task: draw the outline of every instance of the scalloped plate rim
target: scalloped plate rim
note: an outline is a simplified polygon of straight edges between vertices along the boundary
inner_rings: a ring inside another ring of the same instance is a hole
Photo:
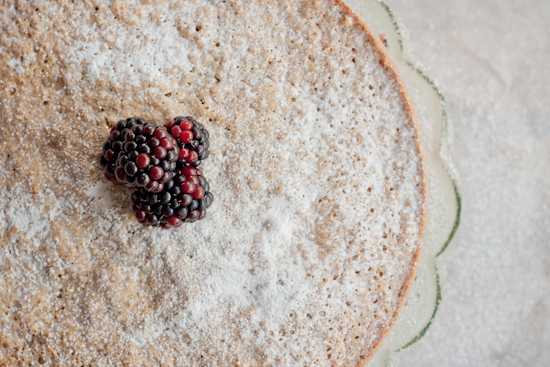
[[[435,318],[442,300],[442,293],[443,283],[441,277],[444,254],[448,253],[453,243],[460,225],[460,220],[462,212],[462,200],[459,175],[450,153],[444,153],[444,147],[450,149],[452,145],[452,123],[449,117],[446,100],[437,83],[436,79],[431,76],[428,68],[420,63],[418,55],[412,50],[406,29],[397,18],[389,6],[382,0],[368,0],[380,4],[389,17],[397,37],[400,55],[408,67],[430,85],[438,97],[441,108],[441,114],[435,123],[442,123],[442,129],[440,137],[441,141],[437,154],[445,169],[446,174],[453,186],[457,209],[455,215],[455,219],[451,230],[447,238],[431,262],[434,266],[436,294],[434,310],[428,321],[413,338],[396,349],[391,349],[383,363],[386,366],[396,365],[402,358],[404,353],[408,352],[422,340]],[[393,357],[398,359],[392,361]]]

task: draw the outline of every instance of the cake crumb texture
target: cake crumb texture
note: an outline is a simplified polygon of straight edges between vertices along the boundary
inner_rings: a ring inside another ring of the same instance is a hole
[[[398,78],[361,22],[339,2],[328,0],[304,1],[235,0],[53,1],[5,1],[0,2],[0,325],[0,366],[348,366],[364,364],[394,322],[411,282],[422,242],[425,202],[422,158],[412,113]],[[177,115],[194,115],[211,133],[211,155],[203,166],[217,199],[203,222],[168,231],[144,228],[132,218],[127,189],[105,182],[97,160],[110,128],[121,118],[136,116],[163,122]]]

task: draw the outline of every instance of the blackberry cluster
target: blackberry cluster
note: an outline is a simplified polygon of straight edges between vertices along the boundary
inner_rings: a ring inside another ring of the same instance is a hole
[[[203,126],[191,117],[177,117],[162,127],[144,119],[131,117],[120,121],[112,128],[108,139],[105,143],[99,161],[106,179],[116,184],[121,184],[135,188],[132,197],[132,209],[138,221],[146,226],[160,226],[164,228],[177,227],[186,222],[190,223],[203,219],[214,198],[209,185],[198,166],[209,156],[209,133]]]
[[[148,191],[157,192],[162,191],[164,183],[171,179],[176,168],[176,163],[179,151],[176,141],[170,136],[165,127],[157,126],[154,122],[141,119],[130,118],[125,120],[120,120],[112,129],[109,139],[104,145],[104,152],[100,159],[100,163],[105,169],[105,177],[110,181],[126,185],[130,187],[145,187]]]
[[[179,116],[173,120],[168,122],[165,126],[170,134],[177,142],[180,149],[178,157],[178,164],[181,166],[187,166],[198,167],[209,155],[209,133],[202,124],[198,122],[190,116],[185,117]]]
[[[137,119],[133,118],[129,118],[124,120],[121,120],[111,128],[109,137],[103,146],[103,151],[100,157],[99,162],[102,168],[104,168],[104,175],[107,180],[116,184],[120,184],[116,179],[115,175],[116,163],[119,154],[124,148],[125,140],[125,136],[131,128],[138,125],[143,126],[147,121],[141,118]]]
[[[159,193],[153,193],[141,188],[136,189],[132,195],[132,209],[137,220],[142,224],[148,226],[160,226],[166,229],[172,227],[179,227],[183,222],[191,223],[203,219],[206,214],[206,210],[212,203],[214,199],[207,181],[202,175],[201,171],[192,167],[185,167],[183,171],[164,184],[164,190]]]

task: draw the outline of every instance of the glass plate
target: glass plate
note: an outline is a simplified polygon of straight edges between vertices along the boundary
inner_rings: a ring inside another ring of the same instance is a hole
[[[363,18],[366,24],[383,39],[407,86],[414,103],[420,124],[425,149],[428,178],[428,214],[425,240],[416,280],[413,286],[406,305],[389,335],[367,367],[394,367],[424,336],[435,316],[442,296],[441,290],[445,275],[444,261],[459,225],[461,206],[461,198],[458,185],[459,176],[451,157],[452,129],[448,115],[445,100],[436,83],[429,75],[428,69],[412,51],[406,30],[396,18],[391,10],[385,3],[375,0],[347,0],[348,5]]]

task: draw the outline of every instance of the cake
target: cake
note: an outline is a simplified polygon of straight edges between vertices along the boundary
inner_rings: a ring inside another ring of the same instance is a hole
[[[423,241],[426,209],[426,178],[421,141],[413,107],[403,82],[380,41],[346,5],[339,0],[291,1],[248,0],[38,1],[22,2],[7,0],[0,5],[0,173],[0,366],[362,366],[368,362],[398,317],[413,282]],[[210,156],[201,166],[217,199],[202,221],[167,230],[140,226],[130,210],[129,189],[105,181],[97,159],[111,127],[121,118],[140,116],[162,123],[178,115],[192,115],[210,131]]]

